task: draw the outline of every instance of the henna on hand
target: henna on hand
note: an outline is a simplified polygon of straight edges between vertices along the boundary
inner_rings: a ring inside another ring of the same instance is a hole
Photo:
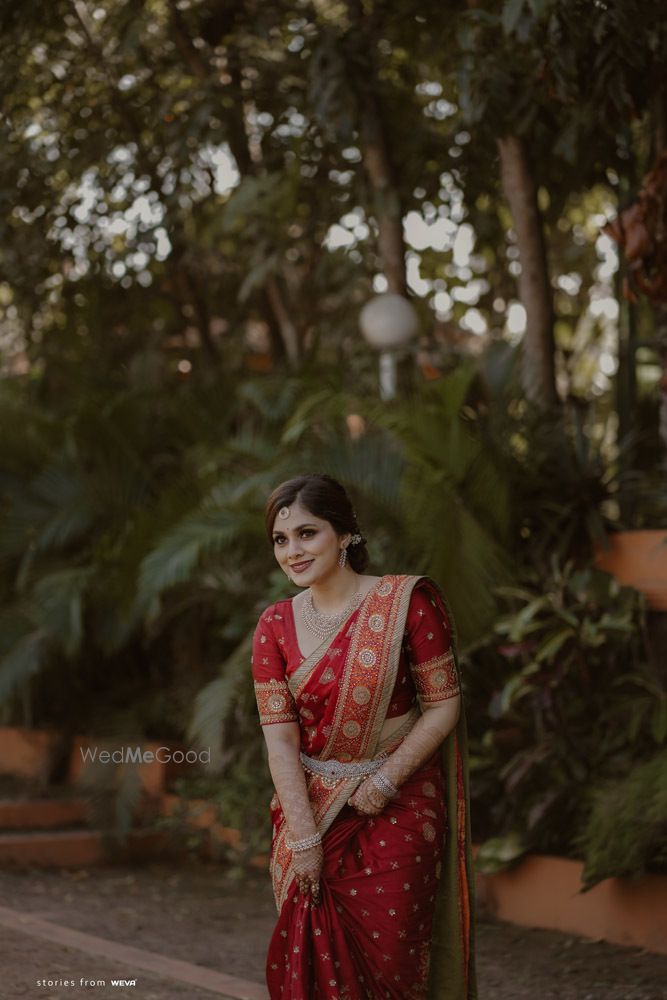
[[[390,800],[375,786],[369,775],[360,785],[354,793],[348,800],[348,804],[353,808],[361,815],[375,816],[380,814]]]

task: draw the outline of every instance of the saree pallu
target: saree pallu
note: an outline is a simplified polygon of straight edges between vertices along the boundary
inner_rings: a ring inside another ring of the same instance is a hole
[[[267,956],[267,982],[272,1000],[373,1000],[386,997],[392,1000],[475,1000],[471,862],[464,711],[455,728],[436,753],[412,774],[378,817],[359,816],[346,802],[363,778],[337,780],[306,773],[308,792],[315,821],[323,836],[324,859],[318,908],[297,891],[285,822],[277,795],[271,801],[273,833],[270,869],[279,916]],[[308,657],[287,681],[295,703],[317,737],[319,759],[346,762],[369,759],[395,750],[420,715],[417,707],[383,745],[379,740],[396,675],[410,597],[417,583],[427,586],[444,614],[448,614],[445,600],[435,582],[423,576],[384,576],[362,602],[348,638],[339,634],[327,648]],[[451,658],[459,681],[454,641]]]

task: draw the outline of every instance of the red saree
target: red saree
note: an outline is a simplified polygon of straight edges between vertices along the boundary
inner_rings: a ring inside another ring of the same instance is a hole
[[[313,907],[296,889],[283,814],[275,794],[271,803],[273,835],[270,869],[279,916],[267,956],[267,982],[272,1000],[366,1000],[370,998],[472,1000],[476,996],[472,940],[471,898],[472,892],[464,713],[455,729],[439,750],[412,775],[378,817],[361,817],[346,803],[361,779],[331,779],[306,773],[308,792],[315,820],[323,836],[324,858],[320,907]],[[290,600],[278,602],[262,613],[253,642],[253,676],[262,725],[297,720],[302,732],[302,750],[310,756],[346,762],[371,758],[396,748],[419,716],[418,700],[439,701],[459,693],[459,680],[454,639],[443,595],[429,577],[386,575],[378,581],[337,635],[304,659],[298,648]],[[378,741],[385,719],[409,713],[406,721],[384,744]]]

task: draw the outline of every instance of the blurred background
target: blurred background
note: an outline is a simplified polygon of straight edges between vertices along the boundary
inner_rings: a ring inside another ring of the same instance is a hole
[[[223,848],[238,861],[268,850],[270,785],[250,677],[250,640],[261,609],[293,591],[277,567],[263,529],[263,502],[275,484],[302,471],[330,472],[349,488],[373,558],[369,573],[428,573],[445,588],[457,625],[470,728],[474,836],[480,871],[497,873],[531,851],[578,860],[585,888],[611,876],[664,873],[667,868],[667,72],[667,16],[646,0],[471,0],[467,2],[182,0],[2,2],[0,201],[0,763],[5,797],[69,795],[78,772],[76,750],[83,741],[211,748],[211,767],[170,769],[151,787],[131,765],[88,770],[87,789],[98,823],[124,836],[133,825],[155,824],[155,797],[208,803],[219,825],[241,831]]]

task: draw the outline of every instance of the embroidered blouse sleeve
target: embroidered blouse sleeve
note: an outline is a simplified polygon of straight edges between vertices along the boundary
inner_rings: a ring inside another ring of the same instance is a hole
[[[288,687],[285,676],[286,658],[283,651],[285,639],[282,619],[269,607],[260,616],[254,635],[251,663],[255,694],[262,726],[285,722],[298,722],[299,716],[293,697]]]
[[[432,703],[446,700],[460,693],[452,645],[452,629],[448,618],[440,608],[431,592],[424,587],[417,587],[412,591],[407,620],[407,650],[410,667],[416,689],[423,703]]]

